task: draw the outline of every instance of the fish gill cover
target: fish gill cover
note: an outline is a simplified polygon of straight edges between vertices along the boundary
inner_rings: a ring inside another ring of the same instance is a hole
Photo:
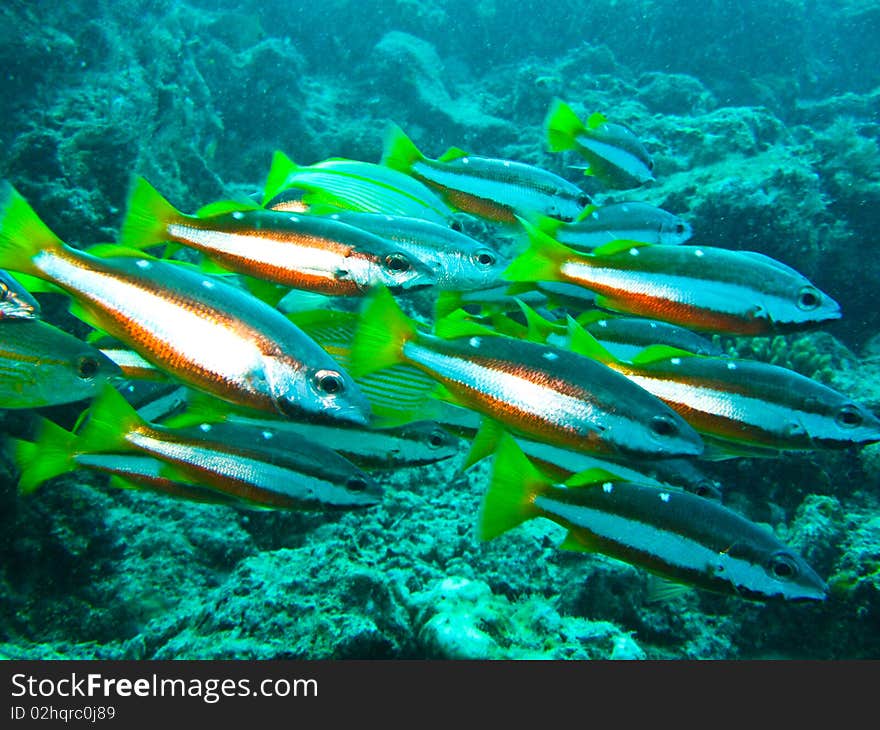
[[[0,469],[0,656],[7,658],[875,658],[880,656],[880,431],[880,315],[875,305],[880,159],[877,122],[880,10],[865,2],[661,3],[646,1],[538,2],[158,2],[5,4],[0,10],[2,80],[0,254],[0,427],[5,441]]]

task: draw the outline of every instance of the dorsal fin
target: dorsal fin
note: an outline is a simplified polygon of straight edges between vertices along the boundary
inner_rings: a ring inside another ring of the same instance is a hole
[[[136,258],[149,260],[158,261],[159,259],[136,249],[112,243],[98,243],[90,246],[83,251],[88,254],[99,258],[120,257]]]
[[[593,546],[589,535],[583,532],[578,538],[574,535],[573,531],[569,531],[563,540],[559,545],[559,549],[568,551],[585,553],[600,552],[599,548]]]
[[[208,218],[234,212],[240,212],[254,210],[262,210],[261,206],[253,201],[225,200],[220,200],[208,204],[199,209],[195,215],[200,218]]]
[[[526,337],[529,341],[542,343],[546,342],[547,338],[551,333],[557,332],[565,328],[547,320],[539,314],[531,307],[521,300],[517,298],[515,301],[525,317],[527,330]]]
[[[648,243],[622,239],[612,241],[593,250],[591,256],[609,256],[633,249],[647,247],[653,245]]]
[[[478,430],[473,439],[471,447],[459,469],[460,472],[465,472],[472,466],[497,451],[506,433],[504,427],[493,419],[484,416],[481,420]]]
[[[578,315],[574,320],[583,327],[587,328],[599,322],[607,320],[617,319],[621,316],[598,310],[588,310]]]
[[[621,477],[611,472],[601,468],[591,468],[573,475],[567,479],[563,484],[568,488],[577,488],[598,486],[614,482],[618,482],[622,481]]]
[[[591,217],[595,212],[599,210],[600,206],[593,204],[588,204],[579,214],[574,221],[576,223],[581,222]]]
[[[607,117],[603,113],[599,112],[594,112],[587,118],[586,123],[586,127],[589,129],[595,129],[600,126],[607,123],[608,121]]]
[[[469,156],[469,153],[457,147],[451,147],[438,158],[438,162],[451,162]]]
[[[569,348],[573,352],[603,363],[616,362],[617,360],[593,335],[588,332],[576,321],[569,316],[568,318]]]
[[[271,165],[264,188],[262,203],[264,205],[270,201],[287,187],[288,180],[291,175],[301,168],[282,151],[276,150],[273,154]]]
[[[452,339],[461,337],[480,336],[500,336],[497,332],[486,326],[470,320],[470,315],[462,309],[457,309],[435,323],[434,334],[444,339]]]
[[[673,358],[696,358],[701,356],[685,350],[667,345],[650,345],[642,350],[631,359],[632,365],[645,365]]]

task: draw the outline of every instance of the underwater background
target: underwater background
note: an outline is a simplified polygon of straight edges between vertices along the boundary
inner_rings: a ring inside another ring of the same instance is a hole
[[[143,174],[183,211],[215,199],[260,191],[276,148],[305,165],[333,156],[378,162],[385,125],[395,121],[431,157],[454,145],[477,154],[537,164],[577,182],[606,201],[641,199],[680,215],[694,227],[693,243],[762,252],[796,268],[841,303],[844,317],[813,332],[750,339],[722,338],[722,346],[743,356],[781,364],[831,385],[876,410],[880,407],[880,238],[880,3],[865,1],[670,2],[641,0],[436,2],[407,0],[296,2],[7,2],[0,6],[0,67],[5,111],[0,118],[0,169],[62,239],[74,245],[116,240],[133,173]],[[18,495],[16,469],[7,457],[0,465],[0,658],[206,658],[699,658],[880,658],[880,445],[863,447],[707,463],[705,469],[724,487],[724,504],[770,527],[827,581],[832,592],[824,603],[762,603],[695,590],[660,601],[652,600],[647,572],[612,559],[558,550],[563,531],[538,519],[486,544],[475,539],[475,523],[489,465],[458,473],[459,458],[385,475],[382,504],[352,513],[252,512],[109,488],[103,478],[84,471],[55,479],[30,496]],[[557,96],[634,128],[654,157],[656,182],[638,190],[609,193],[545,148],[542,120]],[[89,329],[69,315],[62,298],[45,297],[44,318],[81,337]],[[0,410],[0,429],[15,433],[32,413]],[[85,403],[42,410],[69,426]]]

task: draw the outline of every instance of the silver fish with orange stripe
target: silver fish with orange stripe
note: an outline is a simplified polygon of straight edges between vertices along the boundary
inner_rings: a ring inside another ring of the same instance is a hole
[[[355,377],[403,362],[416,367],[444,386],[454,400],[504,424],[516,432],[563,446],[594,451],[610,450],[648,454],[698,455],[704,447],[698,435],[674,412],[638,386],[598,362],[552,347],[502,336],[469,322],[445,322],[441,333],[449,339],[422,332],[402,313],[387,290],[379,290],[367,301],[351,347],[350,368]]]
[[[774,453],[779,450],[805,450],[817,448],[841,448],[880,441],[880,420],[864,405],[836,390],[791,370],[764,362],[719,357],[701,356],[664,346],[647,347],[640,355],[625,361],[614,358],[575,322],[570,322],[571,333],[570,346],[576,351],[598,359],[668,404],[705,437],[710,437],[734,449],[740,446],[767,449]]]
[[[698,330],[734,334],[756,334],[797,329],[841,318],[839,304],[798,272],[782,263],[759,253],[711,247],[648,245],[622,240],[603,247],[588,255],[576,252],[551,238],[523,220],[532,246],[512,262],[503,275],[507,281],[561,281],[576,284],[597,293],[596,302],[602,308],[660,320]]]
[[[126,344],[150,362],[184,382],[227,401],[260,410],[365,423],[369,421],[369,406],[354,382],[325,351],[277,311],[242,290],[184,266],[158,261],[135,252],[103,258],[73,249],[61,242],[11,186],[5,188],[0,205],[0,265],[43,279],[74,298],[75,314]]]
[[[436,279],[433,269],[420,261],[408,250],[364,230],[327,217],[277,212],[231,203],[210,206],[197,215],[183,214],[166,201],[144,178],[137,178],[131,192],[128,213],[122,227],[121,244],[140,250],[164,242],[176,242],[200,251],[226,268],[273,283],[324,294],[357,296],[380,284],[399,290],[430,286]]]
[[[452,148],[438,159],[431,159],[424,156],[399,127],[392,125],[386,135],[382,164],[412,176],[438,192],[451,205],[458,209],[496,222],[515,223],[517,214],[526,217],[544,215],[563,220],[573,220],[592,199],[576,185],[553,173],[533,165],[507,160],[470,155],[458,148]]]
[[[19,441],[15,444],[15,460],[21,471],[19,486],[24,493],[31,492],[48,479],[84,466],[163,492],[202,501],[230,502],[254,508],[307,510],[364,508],[377,504],[384,490],[367,474],[327,447],[302,439],[287,442],[282,450],[273,446],[271,435],[261,438],[251,429],[225,423],[205,423],[185,428],[170,428],[145,422],[114,388],[107,386],[92,405],[82,429],[75,435],[44,419],[38,426],[35,442]],[[161,466],[121,457],[146,456],[162,462]]]

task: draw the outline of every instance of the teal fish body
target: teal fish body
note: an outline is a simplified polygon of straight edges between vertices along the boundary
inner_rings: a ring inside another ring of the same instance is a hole
[[[443,317],[458,309],[462,309],[469,314],[478,317],[488,317],[495,314],[518,310],[517,300],[523,300],[532,307],[540,308],[548,303],[548,297],[536,289],[520,292],[513,294],[508,291],[510,285],[503,283],[489,288],[462,292],[441,292],[436,301],[435,310],[436,317]]]
[[[647,347],[654,345],[663,345],[701,355],[722,356],[722,349],[711,340],[686,328],[660,321],[641,318],[588,314],[577,321],[618,359],[629,360],[636,356]]]
[[[40,315],[40,306],[36,299],[8,272],[0,270],[0,321],[12,319],[37,319]]]
[[[357,212],[340,212],[329,216],[349,225],[355,226],[392,243],[417,260],[427,265],[436,278],[434,285],[438,291],[469,291],[486,289],[496,285],[507,262],[492,248],[448,226],[416,218]]]
[[[671,356],[658,352],[658,359],[638,358],[632,363],[619,363],[610,365],[668,404],[700,432],[729,443],[751,445],[777,450],[806,450],[818,448],[840,448],[863,445],[880,441],[880,420],[866,407],[834,389],[791,370],[763,362],[726,358],[689,356],[685,353]]]
[[[694,460],[678,457],[674,458],[662,458],[627,460],[626,464],[646,476],[665,485],[669,485],[679,487],[699,496],[720,501],[723,496],[723,484],[702,469]],[[632,479],[621,473],[622,478],[627,481],[643,482],[643,479]],[[618,464],[610,470],[620,472],[620,459]]]
[[[507,160],[470,155],[454,148],[437,159],[426,158],[399,128],[394,126],[387,132],[382,164],[410,175],[438,192],[454,208],[497,222],[515,223],[516,216],[532,217],[542,215],[563,220],[574,220],[590,201],[589,196],[576,185],[553,173],[533,165]]]
[[[549,303],[575,313],[579,314],[596,308],[596,293],[578,284],[561,281],[538,281],[533,283],[537,291],[545,295]]]
[[[554,484],[535,469],[516,446],[506,441],[496,454],[492,479],[482,510],[480,529],[482,539],[490,539],[535,516],[549,519],[569,530],[562,548],[583,552],[599,552],[651,571],[668,579],[709,590],[755,600],[781,599],[790,601],[825,600],[828,587],[802,557],[779,541],[771,532],[717,502],[681,490],[623,481],[609,472],[584,472],[561,484]]]
[[[779,541],[769,532],[716,502],[683,491],[617,481],[609,486],[553,489],[535,499],[535,507],[544,515],[568,528],[573,539],[567,545],[589,551],[597,547],[604,553],[681,581],[706,589],[753,599],[824,600],[827,591],[822,580],[802,558]]]
[[[588,167],[585,172],[598,178],[607,186],[619,189],[633,188],[654,180],[653,171],[653,159],[637,136],[628,128],[623,125],[610,122],[601,113],[594,113],[584,123],[562,100],[556,99],[548,112],[545,122],[549,147],[552,151],[575,150],[587,161]]]
[[[603,454],[601,458],[583,451],[575,451],[532,440],[514,437],[515,441],[525,455],[545,473],[565,479],[584,471],[600,469],[613,473],[622,480],[663,488],[682,489],[706,498],[720,500],[721,494],[718,483],[703,472],[688,458],[640,458],[630,455]]]
[[[427,219],[440,224],[449,224],[453,219],[455,212],[429,188],[412,177],[383,165],[338,158],[329,159],[310,166],[298,166],[280,152],[276,152],[267,180],[264,197],[267,203],[285,191],[292,189],[303,191],[302,203],[311,209],[312,205]]]
[[[614,241],[625,240],[657,245],[680,245],[692,236],[692,226],[681,218],[658,207],[643,202],[625,202],[598,206],[588,206],[575,221],[568,223],[546,218],[538,222],[539,229],[574,250],[588,253]]]
[[[38,408],[72,402],[92,397],[112,378],[121,376],[122,372],[118,366],[99,351],[62,330],[36,319],[7,320],[0,324],[0,409]]]
[[[415,422],[392,428],[379,429],[357,428],[345,428],[304,421],[256,421],[231,415],[228,420],[246,433],[245,429],[250,427],[254,440],[265,440],[277,448],[284,450],[291,439],[318,443],[337,452],[361,467],[387,469],[418,466],[435,463],[453,457],[458,451],[458,439],[438,424],[430,421]]]
[[[131,430],[125,439],[134,447],[157,458],[168,461],[192,476],[196,482],[205,484],[224,494],[232,494],[243,501],[276,508],[293,509],[348,509],[372,506],[380,501],[383,490],[373,478],[354,464],[325,445],[300,437],[279,439],[276,433],[264,427],[253,427],[236,423],[218,422],[180,429],[172,429],[159,426]]]

